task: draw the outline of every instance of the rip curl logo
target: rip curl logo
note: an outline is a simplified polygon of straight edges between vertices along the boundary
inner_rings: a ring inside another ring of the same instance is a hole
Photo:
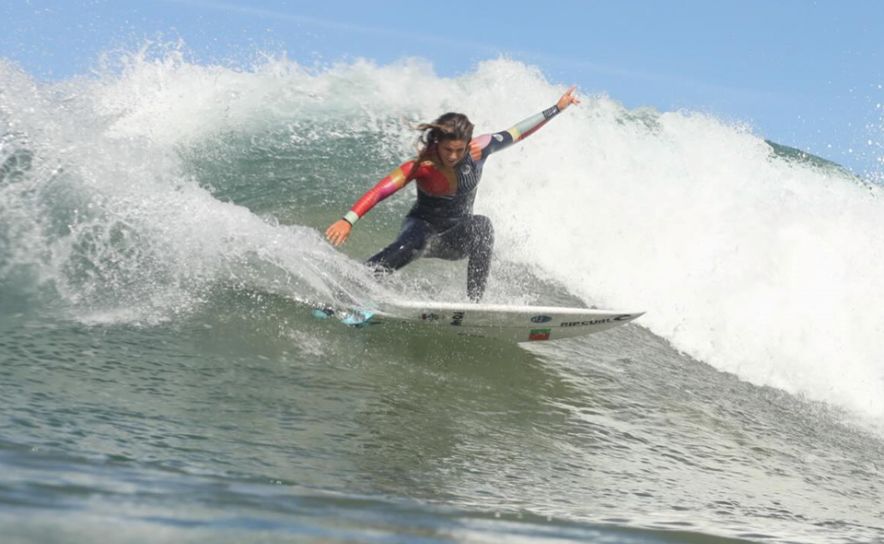
[[[461,168],[461,172],[464,174],[468,174],[471,172],[471,168],[470,165],[466,164],[464,164]]]
[[[629,314],[625,314],[610,318],[612,317],[595,319],[583,321],[565,322],[560,324],[561,327],[589,326],[622,321],[628,321],[634,318]]]
[[[498,134],[493,134],[494,139],[498,141],[498,142],[502,142],[504,138],[503,137],[502,135]]]

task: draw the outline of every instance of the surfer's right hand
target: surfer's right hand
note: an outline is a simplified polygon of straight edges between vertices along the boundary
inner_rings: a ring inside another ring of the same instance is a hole
[[[337,221],[328,228],[325,234],[327,238],[336,248],[347,240],[353,226],[347,221],[342,219]]]

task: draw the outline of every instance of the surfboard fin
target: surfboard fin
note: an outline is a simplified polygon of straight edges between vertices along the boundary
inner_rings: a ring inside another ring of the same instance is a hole
[[[342,316],[339,317],[340,321],[345,325],[359,327],[366,327],[372,324],[368,321],[373,317],[374,313],[370,312],[351,309]]]
[[[344,325],[356,327],[366,327],[372,324],[369,320],[375,315],[374,312],[354,309],[352,308],[345,311],[338,312],[333,308],[329,306],[315,307],[312,312],[312,318],[320,320],[327,320],[333,317],[337,318]]]
[[[335,312],[333,308],[329,307],[321,307],[319,308],[314,308],[312,314],[315,319],[326,320],[334,316]]]

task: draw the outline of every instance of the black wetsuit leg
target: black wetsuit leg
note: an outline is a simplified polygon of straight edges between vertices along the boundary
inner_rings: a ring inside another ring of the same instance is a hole
[[[380,275],[402,268],[422,255],[426,249],[429,242],[438,232],[430,223],[408,215],[403,223],[403,228],[396,240],[387,247],[369,259],[366,264],[371,267]]]
[[[494,242],[494,230],[491,220],[485,216],[479,215],[472,215],[458,222],[433,238],[429,248],[424,256],[452,260],[458,260],[469,256],[468,267],[468,279],[467,290],[469,298],[475,302],[479,301],[484,293],[489,273]]]

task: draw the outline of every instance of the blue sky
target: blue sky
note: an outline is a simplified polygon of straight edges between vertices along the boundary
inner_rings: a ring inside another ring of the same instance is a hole
[[[439,75],[448,77],[473,70],[477,62],[503,55],[538,66],[553,83],[577,83],[583,93],[606,93],[628,107],[652,106],[664,112],[682,108],[709,112],[725,120],[748,122],[760,136],[821,155],[879,180],[884,172],[884,39],[884,1],[785,0],[648,0],[529,2],[404,2],[219,0],[4,0],[0,6],[0,56],[14,60],[40,79],[63,79],[95,67],[100,52],[119,47],[135,48],[161,32],[166,39],[181,38],[199,62],[248,63],[259,51],[284,52],[292,59],[308,64],[364,57],[384,64],[409,55],[430,59]]]

